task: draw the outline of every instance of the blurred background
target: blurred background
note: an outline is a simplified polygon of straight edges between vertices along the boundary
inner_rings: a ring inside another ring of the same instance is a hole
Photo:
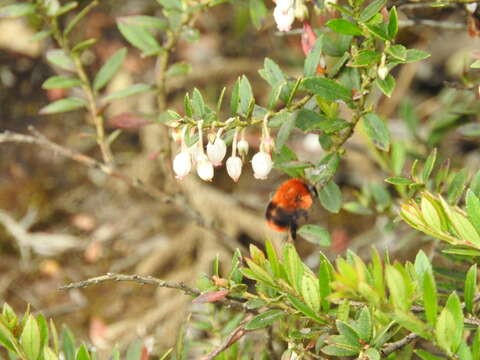
[[[152,337],[159,348],[171,346],[187,313],[192,311],[191,299],[178,291],[127,284],[108,283],[82,290],[58,291],[60,285],[111,272],[151,275],[169,281],[182,281],[194,286],[202,274],[209,274],[215,256],[228,265],[234,246],[245,250],[251,242],[260,247],[267,236],[279,244],[285,236],[268,231],[263,218],[264,210],[273,191],[287,176],[275,170],[266,181],[256,181],[247,165],[238,183],[233,183],[223,167],[217,169],[213,183],[202,182],[191,176],[183,180],[180,186],[191,206],[228,236],[228,240],[197,225],[178,207],[157,201],[113,178],[34,145],[0,143],[0,300],[23,312],[29,303],[33,311],[40,311],[60,324],[67,324],[77,336],[103,349],[139,338]],[[398,42],[406,46],[425,50],[432,54],[427,60],[402,66],[394,72],[398,86],[390,99],[373,94],[378,100],[378,112],[387,119],[395,141],[408,144],[414,140],[402,114],[410,108],[417,120],[417,136],[425,142],[408,148],[408,156],[426,156],[430,148],[438,146],[442,159],[451,158],[453,167],[467,166],[475,172],[479,167],[477,113],[471,111],[471,104],[476,102],[475,73],[467,70],[474,53],[480,51],[480,43],[473,18],[461,5],[433,8],[398,3],[401,22]],[[293,77],[302,74],[304,56],[300,42],[300,31],[279,35],[270,15],[258,31],[252,26],[247,0],[218,6],[204,13],[197,21],[198,40],[181,39],[171,60],[191,63],[192,69],[189,75],[170,79],[168,83],[168,107],[182,113],[184,93],[200,88],[209,104],[214,104],[223,86],[227,87],[227,99],[237,77],[246,73],[252,85],[258,105],[267,103],[268,86],[258,74],[265,57],[271,58]],[[23,19],[0,19],[0,129],[26,133],[31,125],[54,142],[96,158],[99,154],[86,113],[79,111],[41,117],[38,110],[49,102],[66,96],[68,90],[42,90],[42,83],[55,73],[45,59],[45,52],[55,46],[51,40],[31,41],[36,25]],[[413,236],[396,218],[396,205],[386,187],[384,207],[377,201],[361,211],[330,214],[316,203],[308,222],[325,226],[332,235],[332,246],[326,248],[298,239],[297,249],[312,266],[316,265],[319,249],[332,258],[350,248],[366,257],[371,246],[389,250],[394,258],[407,259],[421,247],[428,250],[431,244],[417,234]],[[122,128],[122,133],[113,146],[116,162],[122,170],[152,184],[163,184],[158,154],[158,124],[127,130],[117,115],[127,113],[151,113],[155,107],[154,94],[143,94],[114,102],[106,111],[108,130]],[[154,0],[105,0],[86,17],[72,36],[77,39],[98,38],[85,58],[89,71],[95,72],[120,47],[127,46],[116,26],[116,18],[136,14],[161,16],[161,9]],[[336,178],[343,191],[344,203],[355,200],[367,183],[382,184],[386,175],[369,152],[360,130],[347,144],[347,152]],[[124,65],[106,91],[121,89],[136,82],[150,82],[155,64],[153,58],[142,58],[137,50],[130,47]],[[289,145],[304,159],[315,161],[323,156],[317,135],[297,132],[291,137]],[[247,133],[252,154],[258,146],[260,133]],[[313,14],[311,26],[318,27],[323,19]],[[89,2],[79,1],[81,8]],[[270,12],[274,4],[267,2]]]

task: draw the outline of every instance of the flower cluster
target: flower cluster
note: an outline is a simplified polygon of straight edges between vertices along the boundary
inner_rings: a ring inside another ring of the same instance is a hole
[[[180,141],[181,147],[180,151],[175,157],[173,161],[173,169],[176,175],[177,179],[182,179],[190,173],[195,166],[198,177],[205,181],[212,181],[214,174],[214,167],[220,167],[227,153],[227,146],[225,142],[222,138],[223,129],[218,130],[216,134],[209,134],[205,152],[203,141],[203,137],[202,120],[198,124],[198,132],[199,140],[193,145],[189,147],[186,144],[186,136],[187,126],[180,133],[174,130],[173,135],[174,140]],[[245,138],[245,131],[236,127],[232,143],[231,155],[226,161],[226,169],[229,176],[237,183],[242,173],[243,162],[249,150],[249,145]],[[255,179],[266,179],[273,166],[273,162],[270,154],[273,147],[273,140],[263,131],[259,152],[252,157],[251,163]],[[241,131],[240,141],[238,138]]]
[[[278,30],[283,32],[290,31],[292,25],[296,18],[302,20],[306,17],[308,13],[308,9],[305,5],[303,0],[273,0],[276,4],[273,14]]]

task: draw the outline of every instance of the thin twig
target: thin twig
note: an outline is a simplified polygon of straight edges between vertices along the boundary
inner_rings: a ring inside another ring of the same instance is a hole
[[[179,283],[169,282],[149,276],[131,275],[108,273],[104,275],[73,283],[63,286],[58,289],[63,290],[81,288],[85,288],[91,286],[97,285],[101,283],[112,281],[120,281],[133,282],[144,285],[152,285],[157,287],[161,287],[182,290],[186,295],[198,296],[202,293],[200,290],[190,287],[181,282]]]
[[[438,21],[427,19],[417,19],[413,18],[413,19],[404,20],[400,20],[398,25],[401,28],[416,26],[425,26],[442,29],[449,30],[465,30],[467,26],[463,23],[443,21]]]
[[[411,333],[409,334],[403,338],[395,342],[386,344],[385,345],[381,351],[383,356],[387,356],[392,353],[399,350],[413,341],[419,338],[419,334]]]

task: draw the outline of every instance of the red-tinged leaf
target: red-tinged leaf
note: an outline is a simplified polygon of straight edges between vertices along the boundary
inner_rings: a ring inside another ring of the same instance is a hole
[[[192,301],[192,303],[205,303],[216,302],[222,300],[228,295],[229,291],[227,290],[221,290],[217,291],[210,291],[203,294],[199,296]]]
[[[143,127],[152,124],[151,120],[139,114],[133,113],[121,113],[109,119],[109,125],[116,128],[123,129],[135,129]]]
[[[301,38],[301,43],[303,51],[306,57],[306,55],[310,52],[314,45],[317,38],[317,37],[312,28],[309,22],[305,21],[304,20],[303,27],[303,32]]]

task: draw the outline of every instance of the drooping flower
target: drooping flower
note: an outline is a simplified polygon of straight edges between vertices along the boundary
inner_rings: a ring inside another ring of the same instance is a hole
[[[220,166],[226,154],[227,148],[225,143],[223,139],[221,139],[221,130],[219,130],[219,131],[213,142],[209,142],[207,145],[207,155],[209,159],[213,164],[215,166]]]
[[[261,150],[253,156],[251,161],[255,179],[266,179],[271,170],[273,166],[273,162],[270,154]]]
[[[192,160],[188,149],[185,143],[185,134],[186,128],[184,128],[180,139],[181,143],[181,151],[175,157],[173,161],[173,169],[176,175],[176,179],[183,179],[187,175],[188,175],[191,170],[192,166]]]
[[[241,174],[242,170],[242,161],[240,157],[236,156],[232,156],[227,159],[226,164],[227,172],[230,177],[236,182],[237,182]]]
[[[202,180],[207,181],[212,181],[214,174],[214,169],[213,165],[205,154],[198,155],[196,168],[197,174]]]
[[[295,19],[295,15],[294,2],[293,0],[277,0],[273,15],[279,31],[290,31],[293,23]]]

